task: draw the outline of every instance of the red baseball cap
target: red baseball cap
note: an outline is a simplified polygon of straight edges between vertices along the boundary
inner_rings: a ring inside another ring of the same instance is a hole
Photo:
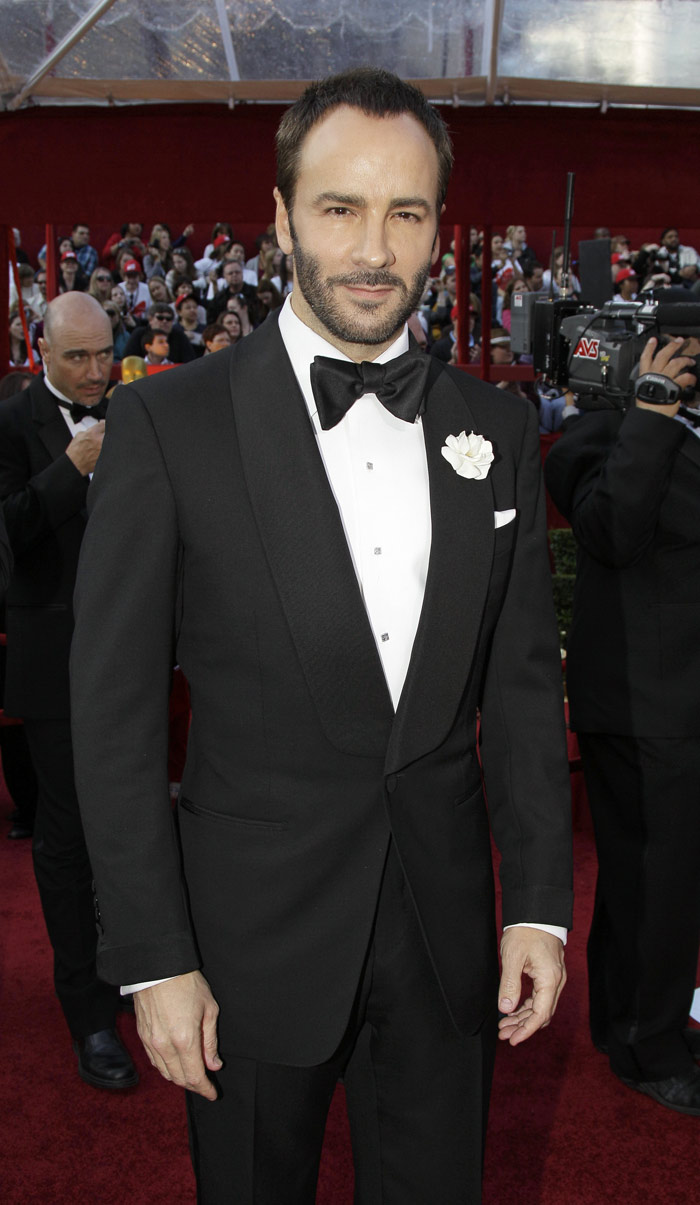
[[[225,243],[228,243],[232,241],[230,237],[224,234],[219,234],[214,240],[213,245],[215,248]]]
[[[126,273],[133,273],[140,274],[140,267],[137,261],[133,260],[126,261],[123,265],[122,270]]]

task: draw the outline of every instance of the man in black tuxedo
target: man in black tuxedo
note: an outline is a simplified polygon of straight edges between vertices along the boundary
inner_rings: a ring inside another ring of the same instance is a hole
[[[295,257],[295,289],[282,310],[234,348],[163,379],[116,391],[96,480],[78,585],[72,685],[78,785],[101,914],[100,967],[110,981],[135,988],[138,1026],[149,1056],[165,1077],[187,1088],[193,1157],[202,1201],[302,1205],[313,1202],[326,1113],[337,1079],[344,1078],[353,1135],[358,1202],[463,1204],[480,1200],[481,1160],[499,1004],[501,1037],[516,1045],[550,1020],[564,979],[562,940],[570,912],[569,783],[564,743],[560,658],[553,620],[535,410],[410,349],[406,327],[439,252],[438,225],[452,160],[447,128],[419,91],[381,70],[356,70],[314,85],[286,115],[278,133],[277,229],[281,248]],[[192,693],[192,725],[175,830],[169,805],[166,763],[167,691],[173,656],[184,669]],[[491,823],[503,855],[505,936],[499,989],[489,827],[475,742],[478,708]],[[520,1004],[522,971],[533,979],[533,992]]]
[[[86,518],[85,504],[89,480],[101,450],[104,430],[102,403],[112,363],[112,338],[109,320],[97,301],[86,295],[70,292],[52,302],[46,310],[43,338],[38,341],[46,375],[35,378],[26,390],[0,404],[0,498],[16,565],[7,596],[7,647],[5,711],[22,719],[39,787],[33,846],[35,872],[48,933],[54,952],[54,985],[77,1051],[80,1076],[95,1086],[113,1089],[136,1084],[137,1074],[114,1029],[118,998],[113,987],[98,978],[95,963],[96,940],[90,870],[75,791],[70,730],[68,663],[73,626],[72,596]]]
[[[611,1069],[627,1084],[669,1108],[700,1116],[700,1071],[692,1056],[700,1054],[698,1037],[685,1029],[695,986],[700,930],[700,825],[698,821],[698,784],[700,777],[700,455],[696,416],[679,414],[679,402],[657,405],[638,399],[627,412],[612,407],[576,418],[546,459],[546,481],[557,507],[570,519],[579,547],[573,621],[567,649],[567,674],[572,726],[577,730],[596,837],[600,873],[588,950],[591,1029],[594,1043],[609,1053]],[[649,343],[640,361],[640,376],[653,371],[671,384],[692,389],[700,360],[700,340]]]

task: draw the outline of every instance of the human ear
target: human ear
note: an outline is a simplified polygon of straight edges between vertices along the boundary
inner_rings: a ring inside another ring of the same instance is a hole
[[[290,229],[289,213],[279,190],[276,186],[273,193],[276,204],[276,229],[278,244],[285,254],[291,254],[293,250],[293,242]]]

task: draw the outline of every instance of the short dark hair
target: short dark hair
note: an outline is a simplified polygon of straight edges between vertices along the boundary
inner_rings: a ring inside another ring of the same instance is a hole
[[[141,339],[141,348],[143,352],[146,352],[147,348],[152,345],[155,338],[162,336],[167,339],[168,338],[165,332],[148,328],[143,333]]]
[[[170,303],[166,301],[164,303],[162,300],[157,302],[153,302],[149,307],[147,311],[147,318],[154,317],[162,313],[168,312],[168,316],[174,319],[174,315]]]
[[[228,336],[228,333],[222,323],[217,322],[206,326],[202,333],[202,341],[206,344],[211,341],[222,332]]]
[[[438,156],[438,184],[437,205],[438,215],[445,198],[453,161],[452,143],[446,124],[435,108],[418,88],[383,69],[366,67],[351,69],[311,84],[284,114],[276,135],[277,167],[277,185],[288,211],[292,208],[302,146],[307,134],[326,114],[343,105],[354,107],[371,116],[383,117],[408,113],[417,119],[431,138]]]

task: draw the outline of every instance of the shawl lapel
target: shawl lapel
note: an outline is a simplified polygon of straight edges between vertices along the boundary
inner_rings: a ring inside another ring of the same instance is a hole
[[[36,424],[38,437],[44,445],[52,461],[57,460],[65,450],[71,440],[71,434],[55,398],[46,386],[43,377],[35,379],[29,387],[32,407],[32,420]]]
[[[326,735],[335,747],[352,755],[384,757],[393,718],[393,708],[336,503],[331,490],[305,404],[274,319],[270,320],[239,345],[232,359],[231,380],[233,411],[247,486],[261,538],[306,679]]]
[[[444,738],[453,722],[473,665],[489,580],[494,542],[494,500],[490,477],[480,481],[460,478],[440,452],[447,435],[480,430],[459,388],[437,363],[429,376],[426,410],[423,419],[430,487],[432,541],[423,607],[387,754],[386,773],[391,773],[435,748]]]

